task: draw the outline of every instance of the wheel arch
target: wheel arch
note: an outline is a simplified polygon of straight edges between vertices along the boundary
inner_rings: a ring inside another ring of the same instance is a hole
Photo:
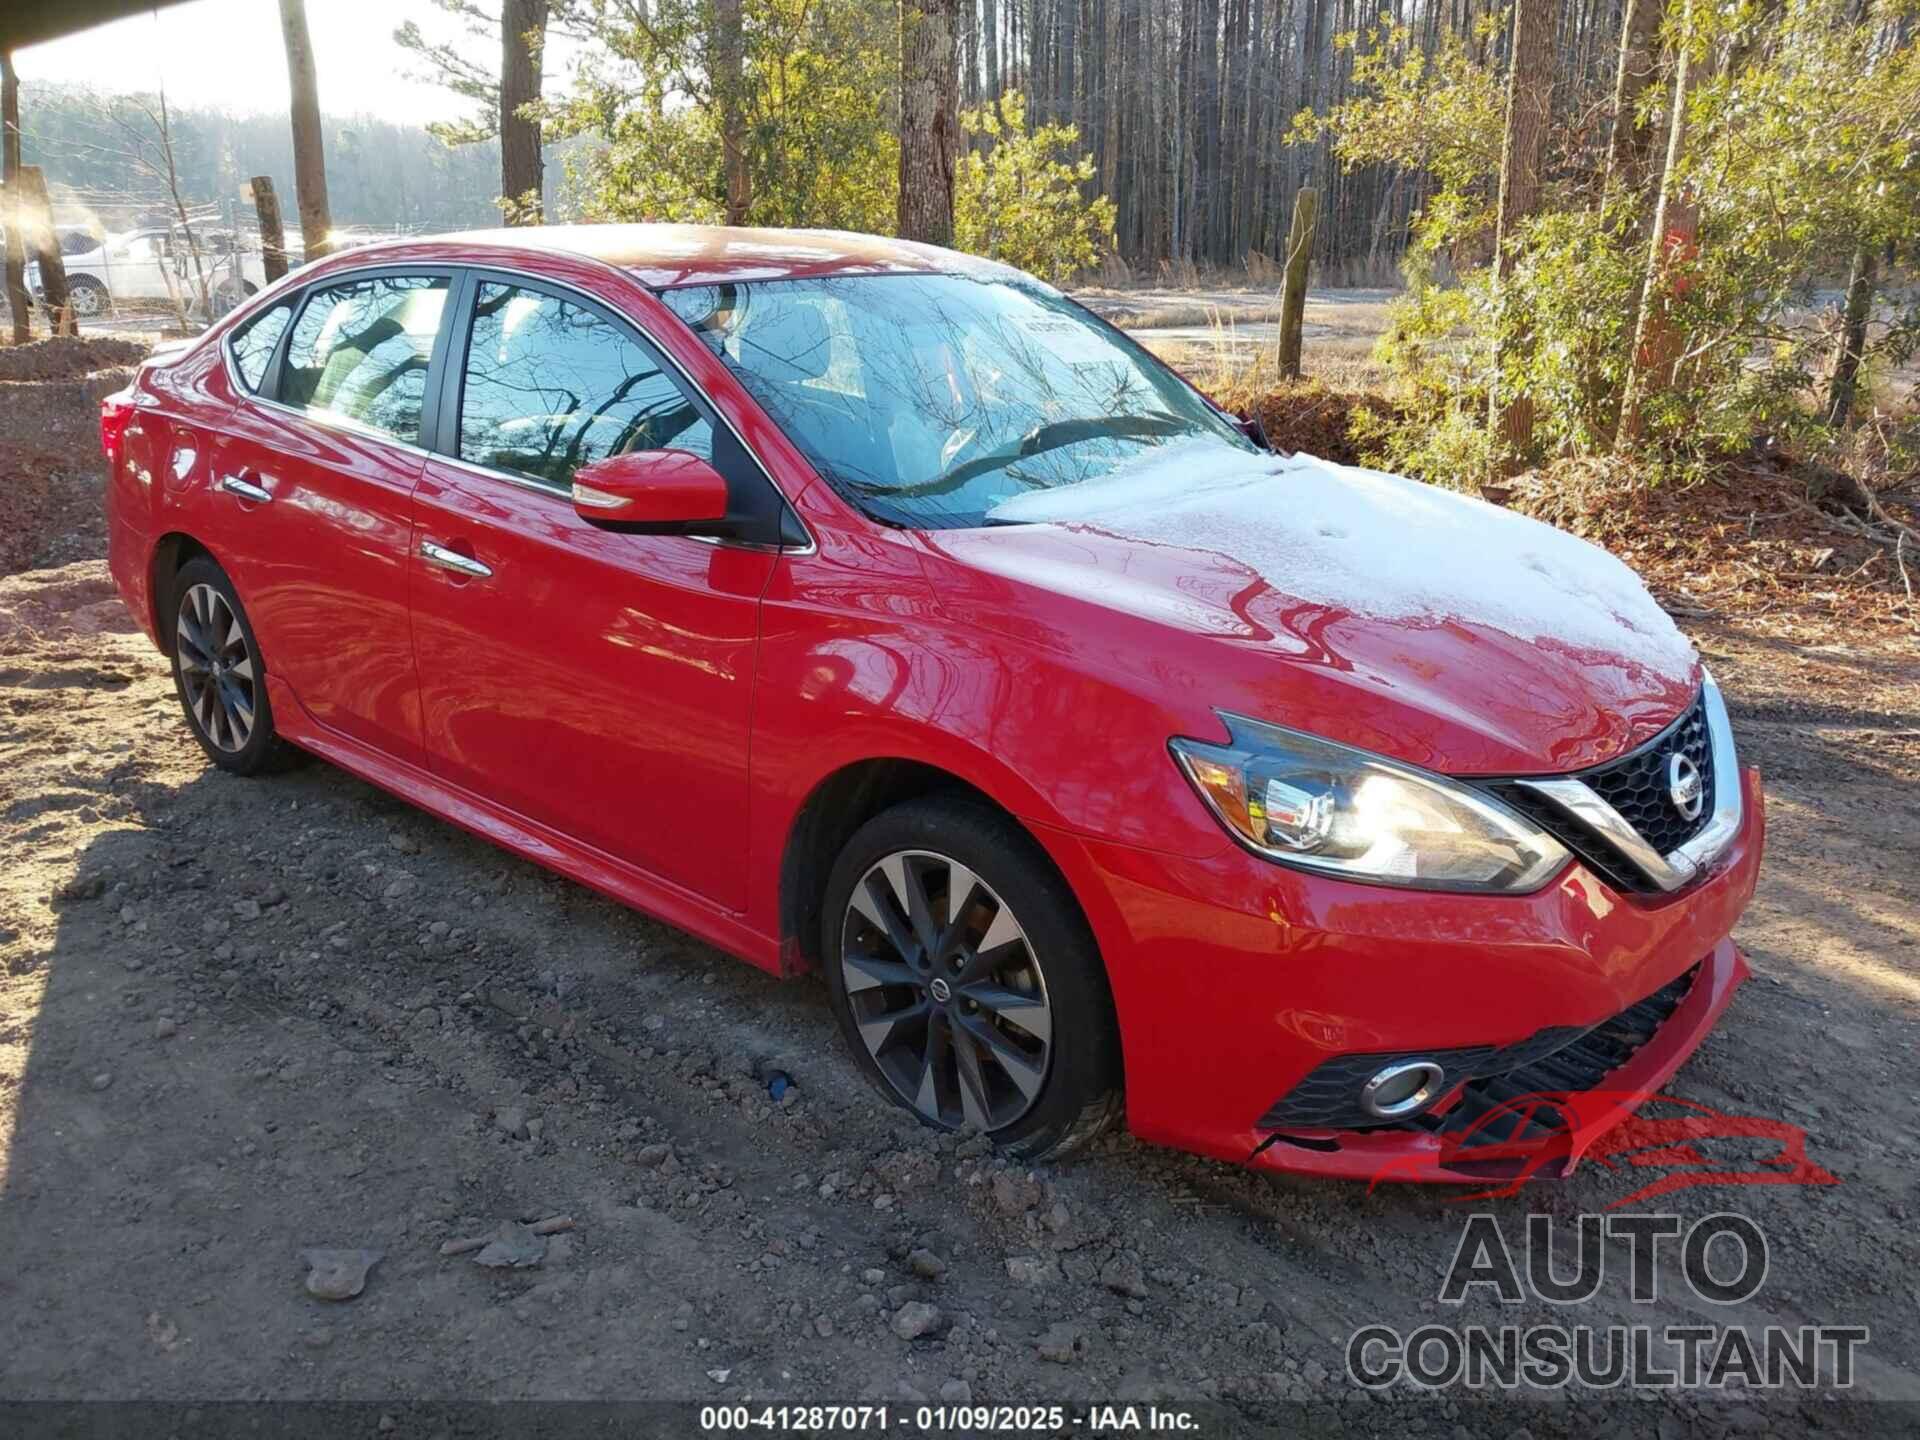
[[[1006,817],[1032,840],[1092,930],[1086,907],[1058,865],[1054,863],[1041,836],[1016,813],[976,783],[951,770],[926,761],[899,756],[861,758],[841,765],[814,783],[788,827],[779,870],[779,926],[784,967],[792,972],[819,966],[818,939],[827,883],[834,865],[849,839],[870,819],[898,805],[935,795],[965,798]]]
[[[167,622],[175,602],[174,581],[180,570],[193,559],[204,557],[219,565],[218,560],[206,546],[186,532],[172,531],[164,534],[155,542],[149,566],[148,592],[153,624],[152,631],[162,652],[171,658],[174,647],[174,629]]]

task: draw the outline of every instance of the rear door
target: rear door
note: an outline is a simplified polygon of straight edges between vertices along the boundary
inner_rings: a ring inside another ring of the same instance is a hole
[[[746,904],[748,741],[759,601],[778,557],[773,548],[707,542],[686,536],[613,533],[580,519],[569,500],[572,472],[595,458],[647,448],[676,448],[709,458],[733,484],[769,484],[733,436],[624,318],[581,294],[521,277],[476,270],[446,384],[440,455],[429,460],[415,497],[412,600],[428,763],[439,776],[735,911]]]
[[[226,510],[220,529],[231,538],[221,558],[233,573],[272,672],[315,720],[340,734],[413,764],[423,764],[419,699],[407,598],[413,493],[426,455],[420,439],[434,416],[428,376],[448,318],[452,270],[410,267],[359,272],[315,285],[289,309],[284,335],[267,354],[254,398],[240,401],[214,444],[214,505]],[[248,330],[230,353],[242,371],[259,350]]]

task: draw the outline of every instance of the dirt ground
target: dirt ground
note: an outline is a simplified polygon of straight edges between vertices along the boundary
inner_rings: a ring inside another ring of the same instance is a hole
[[[1359,1325],[1565,1320],[1543,1303],[1440,1305],[1437,1290],[1469,1209],[1491,1210],[1516,1237],[1528,1212],[1599,1212],[1649,1178],[1588,1167],[1570,1180],[1466,1207],[1454,1190],[1273,1179],[1112,1137],[1083,1159],[1034,1172],[1007,1168],[976,1141],[931,1135],[868,1090],[839,1044],[819,984],[773,979],[444,825],[322,763],[255,781],[214,771],[188,739],[163,663],[122,611],[101,562],[100,471],[90,431],[93,380],[0,385],[0,443],[61,453],[55,517],[0,582],[0,1399],[365,1399],[397,1434],[438,1400],[571,1399],[1209,1402],[1214,1432],[1279,1424],[1403,1436],[1778,1434],[1864,1428],[1859,1411],[1819,1394],[1655,1393],[1625,1405],[1571,1389],[1495,1403],[1348,1382],[1343,1347]],[[1756,974],[1671,1093],[1716,1109],[1804,1126],[1810,1156],[1842,1183],[1687,1189],[1645,1208],[1748,1214],[1766,1230],[1772,1269],[1758,1297],[1723,1313],[1692,1299],[1669,1272],[1657,1304],[1635,1306],[1612,1280],[1579,1322],[1869,1325],[1857,1393],[1920,1403],[1915,1046],[1920,1003],[1920,664],[1908,649],[1788,646],[1720,617],[1695,635],[1731,698],[1744,758],[1765,771],[1772,837],[1760,895],[1739,932]],[[486,1268],[442,1245],[550,1217],[571,1217],[529,1268]],[[305,1291],[309,1246],[380,1251],[359,1297],[331,1303]],[[764,1081],[778,1069],[796,1082],[778,1103]]]

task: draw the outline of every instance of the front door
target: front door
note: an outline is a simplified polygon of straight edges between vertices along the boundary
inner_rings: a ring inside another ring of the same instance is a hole
[[[424,761],[407,589],[413,490],[421,474],[429,365],[447,307],[451,275],[386,273],[321,284],[305,299],[283,343],[269,345],[264,374],[239,376],[258,393],[239,401],[213,446],[218,555],[233,574],[272,671],[294,691],[302,707],[329,729],[417,765]],[[251,330],[236,344],[236,356],[248,367],[257,359]],[[287,324],[279,307],[264,312],[254,325]]]
[[[730,909],[744,909],[749,735],[759,604],[778,554],[679,536],[612,533],[580,519],[569,500],[573,470],[610,454],[671,447],[714,459],[714,421],[627,322],[575,296],[525,282],[475,277],[462,383],[447,390],[457,410],[457,459],[430,459],[416,493],[411,595],[429,765],[440,777]]]

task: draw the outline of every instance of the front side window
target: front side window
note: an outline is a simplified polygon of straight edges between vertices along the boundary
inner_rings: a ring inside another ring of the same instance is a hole
[[[1035,284],[930,274],[775,280],[671,289],[661,296],[729,368],[832,486],[876,519],[916,529],[981,525],[996,505],[1015,496],[1098,479],[1168,443],[1205,439],[1248,451],[1254,443],[1159,361],[1055,292]]]
[[[292,307],[290,302],[272,307],[245,324],[230,338],[229,345],[235,367],[247,389],[257,391],[263,379],[274,349],[291,319]]]
[[[418,444],[429,363],[450,284],[444,276],[376,276],[324,286],[313,292],[294,326],[283,368],[279,397],[289,405],[361,424],[409,444]]]
[[[713,432],[684,391],[632,334],[597,310],[544,292],[504,283],[484,282],[477,291],[461,399],[459,446],[462,460],[565,488],[577,468],[608,456],[652,449],[681,449],[713,461]]]

